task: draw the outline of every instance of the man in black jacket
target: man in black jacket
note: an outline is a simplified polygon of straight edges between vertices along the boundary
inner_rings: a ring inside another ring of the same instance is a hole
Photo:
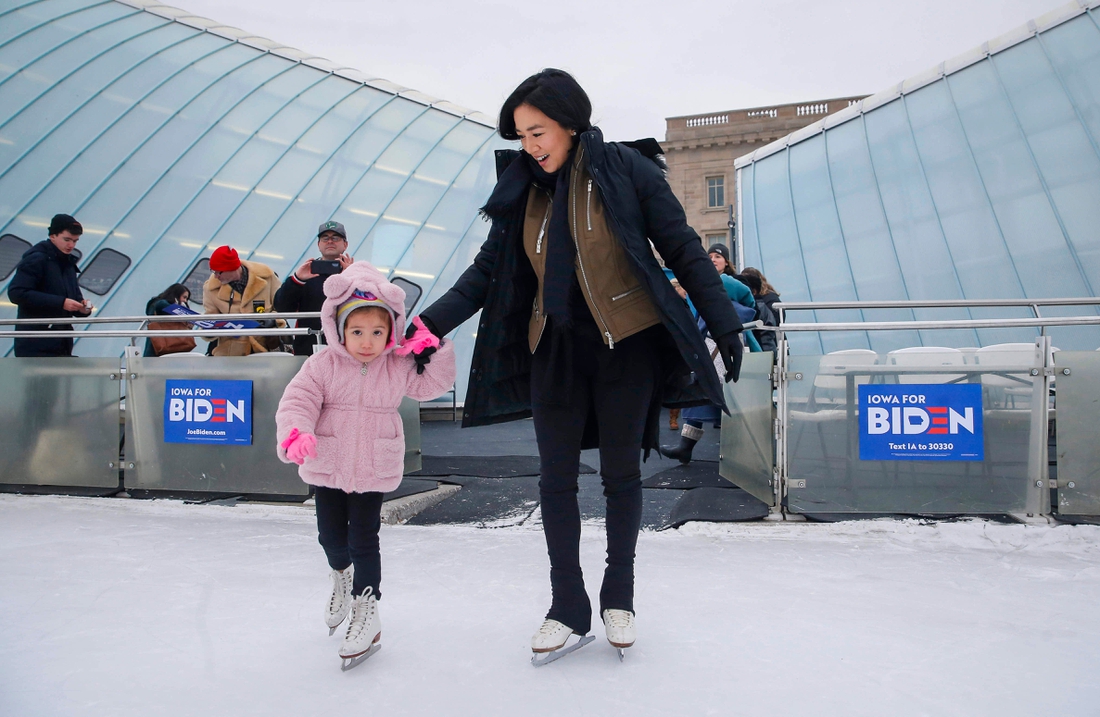
[[[274,298],[274,309],[278,312],[319,311],[325,299],[323,285],[329,274],[313,273],[312,259],[308,259],[284,281]],[[346,232],[343,223],[328,221],[318,227],[317,243],[321,256],[319,261],[338,262],[339,266],[335,273],[340,273],[354,262],[353,258],[346,254],[348,243]],[[316,345],[325,344],[324,335],[307,334],[294,336],[293,349],[295,355],[311,355]],[[318,318],[298,319],[297,326],[320,330],[321,324]]]
[[[48,230],[48,238],[31,247],[21,258],[8,290],[9,299],[18,306],[17,318],[22,319],[58,319],[90,315],[92,305],[84,299],[77,281],[77,258],[71,254],[83,231],[81,224],[70,215],[58,214],[53,217]],[[13,342],[16,357],[38,357],[71,356],[74,342],[72,338],[18,338]],[[70,331],[74,328],[68,322],[36,325],[17,325],[18,331]]]

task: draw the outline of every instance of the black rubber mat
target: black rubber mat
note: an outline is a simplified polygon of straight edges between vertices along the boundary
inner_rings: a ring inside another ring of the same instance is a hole
[[[436,489],[438,486],[438,481],[434,480],[411,478],[406,477],[395,490],[384,494],[384,501],[391,500],[421,493]]]
[[[737,488],[734,484],[718,475],[718,462],[696,460],[686,465],[678,464],[674,467],[653,475],[643,481],[643,488],[687,490],[697,488]]]
[[[539,458],[535,456],[512,455],[492,456],[436,456],[424,455],[422,459],[422,470],[407,475],[416,477],[433,476],[463,476],[493,478],[507,478],[539,475]],[[582,463],[579,470],[583,474],[595,473],[594,468]]]
[[[536,508],[539,501],[538,477],[519,476],[510,479],[471,477],[460,477],[447,481],[461,485],[462,489],[439,503],[422,511],[407,522],[411,525],[470,524],[486,527],[503,527],[524,522]]]
[[[761,501],[740,489],[715,488],[703,487],[684,491],[680,499],[672,509],[667,527],[674,528],[690,521],[725,522],[741,522],[761,519],[768,514],[770,508]]]

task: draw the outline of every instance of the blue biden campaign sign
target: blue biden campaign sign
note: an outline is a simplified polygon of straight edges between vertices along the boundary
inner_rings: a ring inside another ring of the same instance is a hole
[[[910,384],[906,385],[859,385],[860,460],[908,460],[981,461],[984,457],[982,414],[982,396],[980,384]]]
[[[164,411],[164,441],[177,443],[252,445],[252,380],[166,380]]]

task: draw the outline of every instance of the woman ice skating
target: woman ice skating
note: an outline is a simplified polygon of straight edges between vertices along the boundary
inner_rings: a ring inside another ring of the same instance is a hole
[[[325,281],[321,323],[329,345],[309,358],[287,386],[276,413],[278,453],[282,461],[298,463],[301,479],[314,486],[319,537],[332,571],[333,588],[324,619],[331,633],[351,614],[339,652],[346,670],[372,655],[382,632],[378,610],[381,574],[379,545],[380,513],[384,493],[395,489],[402,480],[405,448],[402,424],[398,409],[403,396],[429,401],[450,389],[456,376],[453,349],[415,321],[403,346],[396,345],[405,327],[404,292],[368,263],[360,261]],[[430,366],[415,354],[433,355]]]
[[[652,139],[628,145],[604,142],[601,130],[590,125],[591,101],[569,73],[549,68],[523,81],[503,104],[497,129],[503,138],[521,141],[523,151],[498,151],[499,180],[482,212],[493,222],[486,243],[456,284],[420,316],[434,335],[446,335],[481,309],[464,411],[464,427],[483,425],[533,416],[540,457],[541,512],[551,569],[552,601],[546,617],[532,639],[533,653],[555,653],[535,662],[542,665],[583,643],[566,646],[571,635],[585,636],[591,629],[591,609],[579,562],[580,519],[577,500],[579,455],[582,448],[599,447],[606,508],[607,558],[598,607],[610,643],[621,651],[635,643],[634,559],[643,506],[639,458],[657,446],[660,406],[712,402],[724,406],[721,385],[691,314],[671,286],[652,252],[650,242],[690,295],[717,338],[728,380],[737,379],[741,360],[740,323],[712,265],[662,174],[659,145]]]

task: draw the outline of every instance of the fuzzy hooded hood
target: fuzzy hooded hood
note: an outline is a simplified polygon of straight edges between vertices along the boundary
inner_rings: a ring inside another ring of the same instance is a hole
[[[357,261],[342,272],[331,276],[324,283],[325,300],[321,309],[321,324],[329,347],[351,360],[359,361],[348,353],[340,338],[337,322],[337,312],[340,306],[351,298],[356,291],[374,295],[383,301],[390,309],[392,316],[391,336],[382,355],[390,352],[401,343],[405,330],[405,291],[389,282],[383,274],[366,261]]]

